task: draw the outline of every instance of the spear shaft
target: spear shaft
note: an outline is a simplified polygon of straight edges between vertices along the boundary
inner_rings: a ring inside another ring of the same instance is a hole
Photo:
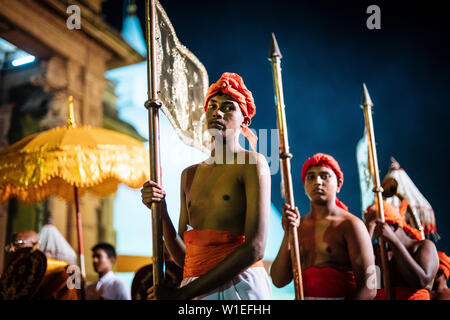
[[[289,151],[288,135],[287,130],[285,110],[283,90],[281,71],[281,55],[274,35],[272,32],[272,43],[269,57],[272,67],[273,78],[275,95],[277,112],[277,124],[279,135],[279,142],[281,166],[281,171],[284,193],[284,198],[291,208],[295,208],[295,206],[290,160],[293,156]],[[304,295],[302,282],[300,256],[297,227],[289,227],[289,232],[288,230],[291,263],[294,282],[295,294],[296,300],[304,300]]]
[[[158,97],[158,93],[156,51],[156,0],[145,0],[146,16],[146,34],[147,56],[147,79],[148,99],[145,103],[145,107],[148,109],[149,129],[149,144],[150,166],[150,179],[160,185],[162,184],[161,177],[160,154],[159,131],[159,110],[162,104]],[[152,217],[152,239],[153,261],[153,282],[155,286],[160,285],[164,282],[163,261],[162,223],[161,208],[161,203],[157,203],[153,202],[151,207]]]
[[[370,170],[372,177],[374,186],[376,213],[377,211],[377,219],[384,223],[385,221],[382,194],[383,190],[381,186],[378,164],[376,146],[372,114],[372,108],[373,104],[368,93],[367,87],[363,84],[364,91],[361,105],[364,111],[365,124],[366,126],[369,143],[369,152]],[[378,238],[380,250],[380,255],[384,286],[387,300],[392,300],[393,298],[390,281],[390,278],[388,266],[388,260],[385,241],[382,237]]]

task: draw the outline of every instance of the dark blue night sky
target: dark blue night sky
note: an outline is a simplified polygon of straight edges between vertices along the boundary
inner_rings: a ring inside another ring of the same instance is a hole
[[[395,157],[433,207],[441,240],[437,244],[438,249],[450,253],[450,218],[446,208],[450,180],[449,169],[448,126],[450,95],[450,62],[448,13],[450,6],[447,1],[427,1],[427,8],[407,1],[338,1],[273,1],[233,0],[225,1],[195,0],[160,0],[168,15],[181,42],[193,52],[206,67],[211,82],[215,81],[226,71],[239,73],[255,97],[257,112],[252,121],[252,129],[276,129],[276,113],[274,105],[272,74],[267,58],[272,31],[276,35],[283,57],[282,61],[285,101],[291,151],[294,155],[292,162],[296,202],[303,214],[310,210],[300,177],[301,166],[306,159],[317,152],[329,153],[338,160],[345,176],[344,185],[339,197],[356,215],[360,215],[360,194],[355,153],[356,144],[362,135],[364,126],[363,112],[359,105],[362,93],[362,82],[366,83],[374,103],[374,123],[381,178],[387,173],[391,156]],[[111,0],[104,3],[105,19],[120,30],[123,8],[122,1]],[[381,9],[381,30],[370,30],[366,27],[367,7],[376,3]],[[281,208],[280,174],[272,177],[272,202]],[[144,0],[137,0],[139,16],[144,21]]]

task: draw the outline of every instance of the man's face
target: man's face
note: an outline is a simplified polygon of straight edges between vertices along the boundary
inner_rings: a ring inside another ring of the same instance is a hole
[[[207,125],[208,129],[215,129],[220,131],[224,136],[227,130],[240,131],[243,126],[248,126],[250,123],[250,118],[243,115],[243,114],[239,106],[238,102],[231,97],[227,95],[215,95],[210,99],[208,103],[208,107],[206,113],[206,117]]]
[[[95,272],[104,274],[112,270],[113,265],[115,260],[114,257],[108,257],[107,253],[102,249],[98,249],[93,252],[93,265]]]
[[[318,166],[312,166],[307,172],[304,184],[306,192],[310,199],[314,202],[324,203],[330,200],[339,192],[342,185],[342,180],[338,180],[333,170],[329,169],[328,167]]]
[[[9,253],[14,253],[17,249],[30,247],[33,248],[37,248],[38,246],[39,239],[37,233],[33,231],[29,230],[25,231],[22,231],[18,232],[14,238],[14,239],[6,248]]]

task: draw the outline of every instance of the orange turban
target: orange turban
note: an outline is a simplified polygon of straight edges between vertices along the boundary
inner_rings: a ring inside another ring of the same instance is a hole
[[[401,228],[408,234],[417,240],[422,240],[422,235],[420,231],[408,225],[407,223],[404,215],[400,214],[396,207],[391,204],[387,203],[384,199],[383,201],[383,206],[384,212],[385,222],[389,224],[397,224]]]
[[[442,269],[446,278],[448,279],[450,275],[450,257],[447,256],[444,252],[438,251],[439,261],[439,269]]]
[[[256,108],[252,94],[247,88],[239,75],[234,73],[225,72],[218,81],[210,86],[207,92],[205,100],[204,109],[206,112],[209,100],[220,91],[221,92],[231,97],[238,102],[240,108],[243,114],[251,119],[256,114]],[[257,138],[248,127],[242,129],[242,132],[249,142],[252,149],[256,151],[256,146]]]
[[[323,166],[328,168],[332,170],[336,174],[337,178],[343,180],[344,176],[343,172],[342,172],[338,163],[333,157],[327,154],[321,153],[317,153],[312,157],[307,160],[303,165],[301,173],[302,180],[304,184],[306,178],[306,174],[310,167],[317,166]],[[336,197],[336,205],[348,212],[348,207],[343,203]]]

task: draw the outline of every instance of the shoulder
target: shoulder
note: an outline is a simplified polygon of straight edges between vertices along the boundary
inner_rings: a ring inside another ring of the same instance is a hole
[[[416,251],[412,255],[416,261],[425,267],[430,268],[436,273],[439,267],[439,258],[435,244],[429,240],[422,240],[418,242]]]
[[[114,274],[114,277],[111,282],[108,288],[104,293],[104,297],[108,299],[117,300],[127,300],[131,299],[131,294],[130,290],[124,282],[116,276]]]
[[[122,289],[125,289],[126,287],[125,283],[120,279],[116,276],[115,275],[113,282],[114,287]]]
[[[269,167],[266,158],[261,154],[254,152],[246,151],[248,155],[248,161],[243,167],[243,172],[242,172],[244,180],[248,183],[253,184],[257,184],[262,187],[264,186],[264,190],[270,189],[271,180],[271,176]]]
[[[363,220],[352,213],[344,210],[342,209],[340,209],[340,216],[342,219],[342,220],[346,222],[348,226],[353,227],[365,226],[364,225]]]
[[[300,216],[300,222],[301,224],[304,223],[308,222],[310,220],[311,216],[311,212],[308,212],[308,213],[302,216]]]
[[[430,240],[426,239],[417,242],[417,251],[419,251],[421,253],[431,253],[435,252],[437,257],[437,250],[435,244]]]
[[[247,151],[246,149],[245,154],[245,166],[246,170],[250,170],[257,171],[260,173],[270,175],[270,172],[268,163],[264,155],[254,151]]]
[[[198,164],[195,164],[185,168],[186,169],[183,169],[182,173],[182,177],[187,175],[188,172],[197,168],[201,163],[196,163]]]
[[[348,235],[355,235],[363,233],[367,233],[368,235],[367,228],[362,220],[358,217],[349,212],[344,212],[341,217],[342,217],[343,221],[343,226],[345,230],[345,234]]]
[[[196,169],[201,163],[196,163],[198,164],[195,164],[185,168],[182,172],[181,175],[181,181],[183,186],[185,185],[189,174],[195,171]],[[192,180],[192,177],[191,178]]]
[[[121,294],[128,292],[129,290],[127,286],[124,281],[123,281],[116,276],[115,276],[113,281],[112,283],[113,287],[117,290],[117,292],[123,293]]]
[[[247,151],[248,155],[249,155],[249,159],[253,160],[257,165],[267,165],[267,161],[264,155],[260,153],[253,151]]]

